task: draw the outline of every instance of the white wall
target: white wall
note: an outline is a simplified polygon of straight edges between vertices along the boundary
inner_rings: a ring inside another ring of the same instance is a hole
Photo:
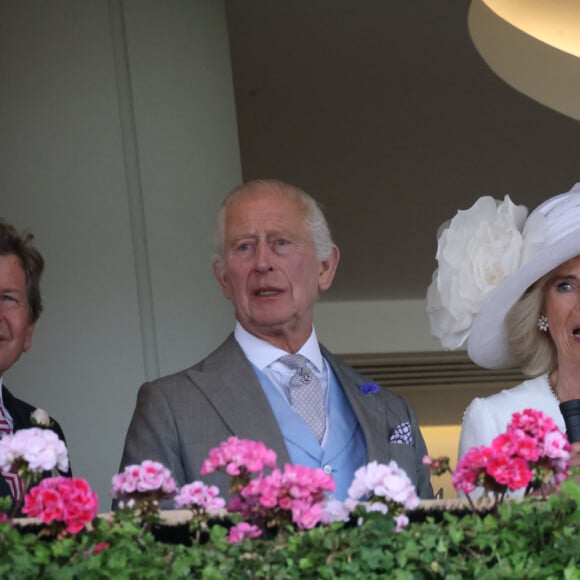
[[[215,217],[224,195],[242,180],[224,3],[210,0],[160,2],[156,0],[132,0],[127,3],[127,29],[135,105],[134,109],[139,140],[139,150],[153,301],[155,306],[155,326],[160,374],[166,374],[189,366],[211,350],[231,327],[230,308],[217,292],[211,269]]]
[[[317,305],[315,321],[319,340],[333,352],[345,354],[423,351],[434,351],[441,350],[440,344],[430,336],[429,324],[426,312],[425,300],[391,301],[345,302],[321,302]]]
[[[110,477],[116,472],[138,387],[144,380],[191,364],[213,348],[232,325],[228,308],[215,291],[210,268],[211,237],[214,215],[224,193],[241,181],[241,175],[224,5],[217,0],[129,1],[122,6],[118,1],[15,0],[0,2],[0,215],[18,227],[32,230],[48,265],[42,285],[46,309],[37,326],[32,348],[4,379],[17,396],[46,409],[61,422],[68,439],[74,473],[88,479],[101,498],[100,509],[109,509]]]

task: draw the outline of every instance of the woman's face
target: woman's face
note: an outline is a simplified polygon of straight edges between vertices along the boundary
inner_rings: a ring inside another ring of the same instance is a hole
[[[544,293],[543,312],[548,319],[549,331],[557,349],[559,366],[566,361],[580,363],[580,256],[577,256],[554,270],[551,278],[545,286]]]

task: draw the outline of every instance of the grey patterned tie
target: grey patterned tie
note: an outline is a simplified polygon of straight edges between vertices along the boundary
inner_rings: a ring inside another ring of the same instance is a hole
[[[289,383],[289,393],[291,405],[307,424],[311,429],[318,441],[321,442],[325,432],[326,426],[326,419],[324,407],[324,393],[320,382],[314,373],[309,367],[308,361],[303,355],[284,355],[278,359],[281,363],[295,372]]]

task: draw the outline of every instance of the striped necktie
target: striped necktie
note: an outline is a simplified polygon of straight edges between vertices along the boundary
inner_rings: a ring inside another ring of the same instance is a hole
[[[1,472],[11,491],[14,502],[19,502],[23,496],[23,487],[21,479],[16,472],[9,471],[7,472]],[[6,435],[10,435],[12,431],[10,424],[5,414],[4,408],[0,404],[0,437],[4,437]]]

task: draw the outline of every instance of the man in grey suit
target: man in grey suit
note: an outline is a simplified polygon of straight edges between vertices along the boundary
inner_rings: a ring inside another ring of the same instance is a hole
[[[251,181],[233,190],[224,201],[218,219],[213,269],[225,297],[235,305],[236,329],[218,349],[193,367],[142,385],[126,439],[121,468],[148,459],[157,460],[170,468],[179,486],[200,478],[200,467],[209,450],[233,435],[262,442],[277,453],[279,465],[290,463],[322,468],[336,479],[336,497],[343,500],[357,468],[373,460],[383,463],[395,460],[407,473],[423,499],[433,497],[428,471],[421,461],[427,451],[413,411],[404,399],[367,381],[319,345],[313,325],[314,305],[320,292],[331,287],[339,259],[339,250],[332,240],[326,220],[314,199],[297,188],[275,180]],[[218,485],[225,496],[229,485],[225,474],[212,474],[203,480]]]

